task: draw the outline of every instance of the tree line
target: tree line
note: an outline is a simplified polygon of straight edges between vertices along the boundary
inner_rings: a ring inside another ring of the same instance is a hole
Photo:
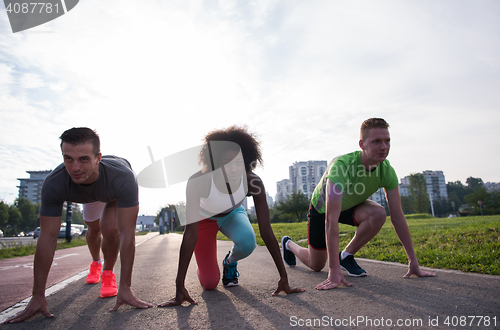
[[[484,181],[480,178],[468,177],[465,185],[458,181],[446,183],[448,198],[444,198],[433,200],[431,205],[427,189],[427,184],[425,176],[421,173],[410,174],[409,196],[401,196],[402,207],[404,214],[427,213],[432,214],[433,207],[435,216],[440,217],[445,217],[451,214],[456,213],[460,215],[480,215],[481,211],[478,201],[482,202],[481,207],[484,215],[496,214],[500,214],[500,192],[488,192],[484,186]],[[283,200],[270,207],[270,219],[271,223],[284,222],[298,222],[307,221],[307,215],[310,205],[310,199],[301,192],[290,194]],[[257,222],[256,216],[250,216],[251,222]],[[388,206],[384,204],[388,216],[389,214]]]
[[[481,211],[484,215],[500,214],[500,192],[496,191],[488,192],[481,178],[470,177],[466,179],[466,186],[461,181],[449,182],[446,185],[448,198],[441,198],[432,201],[432,207],[427,190],[427,184],[424,175],[420,173],[410,174],[410,184],[409,188],[410,196],[402,196],[401,201],[404,214],[423,213],[432,213],[433,209],[435,216],[439,217],[448,216],[449,214],[466,215],[481,215]]]
[[[0,228],[3,232],[5,236],[16,236],[22,232],[26,233],[34,230],[40,226],[39,213],[40,203],[34,204],[23,197],[21,197],[16,199],[13,203],[9,205],[2,200],[0,200]],[[79,224],[84,224],[82,212],[80,211],[76,211],[73,207],[72,218],[72,223]],[[67,213],[64,205],[62,216],[62,221],[65,222]]]

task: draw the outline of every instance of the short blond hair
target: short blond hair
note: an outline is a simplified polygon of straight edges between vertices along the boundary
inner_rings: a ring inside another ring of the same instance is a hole
[[[372,118],[365,120],[362,124],[360,130],[360,138],[363,142],[368,136],[369,130],[375,128],[383,128],[388,129],[389,125],[384,119],[380,118]]]

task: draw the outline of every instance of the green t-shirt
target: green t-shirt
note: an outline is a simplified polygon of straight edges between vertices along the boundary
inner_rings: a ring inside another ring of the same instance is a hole
[[[326,189],[327,179],[331,180],[342,192],[342,211],[346,210],[363,202],[380,188],[382,187],[388,190],[395,189],[398,185],[398,179],[395,171],[387,159],[382,162],[372,171],[367,171],[361,163],[361,151],[357,151],[340,156],[331,161],[326,172],[324,174],[313,193],[311,201],[316,210],[320,213],[326,213]]]

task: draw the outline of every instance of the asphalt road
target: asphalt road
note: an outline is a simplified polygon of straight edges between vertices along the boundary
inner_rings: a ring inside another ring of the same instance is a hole
[[[312,272],[299,262],[295,268],[287,268],[290,285],[305,288],[306,292],[288,295],[271,296],[278,282],[278,274],[266,247],[257,247],[251,256],[238,263],[240,287],[224,288],[221,284],[214,290],[204,292],[197,279],[194,258],[191,263],[185,285],[199,305],[186,305],[168,308],[152,308],[141,310],[126,306],[115,312],[107,311],[115,305],[115,298],[99,299],[99,285],[86,285],[84,275],[48,297],[49,308],[56,318],[48,319],[39,315],[19,324],[1,325],[2,329],[228,329],[236,328],[251,329],[431,329],[500,329],[500,276],[490,276],[435,269],[437,277],[403,279],[406,269],[405,265],[358,259],[359,264],[368,272],[369,276],[361,278],[346,277],[354,286],[319,292],[313,288],[327,277],[327,271]],[[148,236],[141,245],[137,246],[132,289],[138,298],[156,305],[170,299],[175,293],[175,280],[181,235]],[[218,241],[218,256],[220,261],[232,246],[231,242]],[[13,311],[8,309],[0,314],[0,319]]]

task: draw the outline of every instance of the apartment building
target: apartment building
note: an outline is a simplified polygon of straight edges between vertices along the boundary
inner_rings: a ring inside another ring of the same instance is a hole
[[[30,174],[30,178],[18,178],[20,185],[16,187],[19,188],[19,192],[18,196],[19,198],[23,197],[32,202],[30,203],[36,204],[41,202],[41,190],[43,183],[45,179],[52,170],[46,170],[44,171],[27,171],[28,174]]]
[[[327,168],[327,161],[315,161],[311,160],[307,161],[296,162],[289,167],[289,179],[285,179],[277,182],[277,189],[276,202],[283,200],[290,194],[294,192],[296,193],[300,191],[310,199],[317,184],[326,170]]]

